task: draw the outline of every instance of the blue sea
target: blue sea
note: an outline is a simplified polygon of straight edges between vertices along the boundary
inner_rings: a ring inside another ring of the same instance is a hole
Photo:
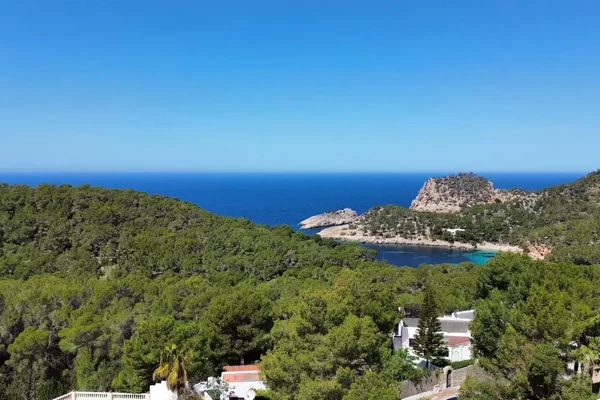
[[[361,214],[376,205],[394,204],[408,206],[426,180],[433,176],[443,176],[449,173],[302,173],[92,173],[0,173],[0,182],[35,186],[42,183],[100,186],[110,188],[131,189],[178,198],[191,202],[205,209],[222,215],[247,218],[258,223],[271,225],[286,224],[298,229],[298,223],[305,218],[324,212],[349,207]],[[423,263],[459,263],[465,261],[483,263],[495,254],[482,251],[461,251],[434,247],[394,245],[368,245],[378,251],[378,258],[400,266],[417,266]],[[482,173],[499,188],[519,188],[527,190],[535,190],[572,181],[583,176],[585,173]]]

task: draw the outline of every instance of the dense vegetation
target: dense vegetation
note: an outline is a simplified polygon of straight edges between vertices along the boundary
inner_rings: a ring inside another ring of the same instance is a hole
[[[440,314],[438,310],[436,295],[433,289],[429,278],[428,277],[423,292],[423,300],[419,315],[418,329],[413,339],[413,349],[415,354],[426,361],[425,368],[429,370],[430,362],[438,359],[442,359],[447,350],[444,346],[444,341],[441,324],[438,318]]]
[[[462,389],[461,399],[475,400],[494,399],[551,399],[576,400],[597,399],[591,392],[590,377],[593,369],[599,369],[600,342],[600,266],[577,266],[567,263],[557,264],[531,260],[526,257],[502,257],[500,262],[491,262],[482,269],[477,285],[477,304],[475,318],[471,326],[474,339],[475,355],[493,379],[481,382],[469,381]]]
[[[548,245],[553,249],[551,259],[556,261],[569,260],[579,264],[596,264],[600,262],[600,246],[596,246],[600,239],[600,170],[570,184],[557,186],[535,193],[525,194],[514,200],[503,203],[477,205],[465,208],[454,214],[419,212],[396,206],[377,207],[369,211],[360,227],[366,234],[383,236],[426,237],[431,239],[472,243],[492,242],[519,245],[526,249],[531,243]],[[445,229],[449,228],[463,228],[453,235]]]
[[[478,306],[472,330],[479,362],[493,379],[467,382],[462,397],[473,400],[508,399],[587,399],[590,394],[589,373],[600,353],[600,267],[535,261],[519,255],[501,255],[483,267],[470,264],[398,268],[376,261],[361,246],[338,243],[300,234],[287,227],[268,228],[243,220],[215,216],[185,202],[133,192],[93,188],[43,185],[37,188],[0,186],[0,399],[24,399],[47,400],[73,389],[95,391],[113,389],[134,392],[147,391],[165,346],[185,350],[188,375],[193,383],[219,373],[223,365],[259,362],[269,388],[269,399],[391,400],[398,398],[399,380],[419,376],[406,352],[391,354],[389,334],[400,317],[398,306],[423,302],[423,288],[426,280],[441,313]],[[570,361],[577,361],[582,378],[568,379],[564,376]]]
[[[398,379],[413,372],[403,355],[389,355],[389,334],[399,317],[398,306],[419,301],[423,270],[399,268],[372,261],[372,255],[358,245],[345,245],[298,233],[285,226],[270,228],[242,220],[216,216],[187,203],[142,193],[94,188],[43,185],[38,188],[0,185],[0,399],[48,399],[72,389],[146,391],[165,345],[174,344],[196,355],[188,366],[190,379],[195,382],[220,372],[222,365],[255,362],[263,358],[263,369],[275,396],[294,393],[295,398],[321,398],[317,393],[331,390],[331,398],[359,396],[362,385],[353,385],[358,378],[385,391],[394,390]],[[457,267],[439,266],[432,271],[446,311],[472,306],[476,271],[471,264]],[[385,374],[363,374],[386,370]]]

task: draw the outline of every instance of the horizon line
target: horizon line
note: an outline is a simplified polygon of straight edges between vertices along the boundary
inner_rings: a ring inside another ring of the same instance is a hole
[[[105,174],[420,174],[443,173],[475,173],[479,174],[484,173],[509,173],[521,174],[525,173],[548,174],[577,174],[581,173],[586,174],[600,169],[584,170],[478,170],[474,169],[468,170],[458,170],[454,169],[444,170],[48,170],[26,169],[0,169],[0,174]]]

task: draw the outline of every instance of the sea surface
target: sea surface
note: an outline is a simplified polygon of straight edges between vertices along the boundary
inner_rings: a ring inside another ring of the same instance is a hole
[[[246,218],[258,223],[271,225],[286,224],[298,230],[300,221],[313,215],[328,211],[349,207],[361,214],[376,205],[396,204],[408,207],[425,181],[432,176],[443,176],[449,173],[324,173],[320,174],[282,173],[55,173],[0,173],[0,182],[35,186],[42,183],[78,185],[85,184],[110,188],[131,189],[177,198],[191,202],[205,209],[222,215]],[[417,266],[423,263],[459,263],[465,261],[483,263],[495,254],[483,251],[462,251],[435,247],[396,245],[367,245],[378,251],[378,258],[400,266]],[[499,188],[519,188],[527,190],[536,190],[555,185],[570,182],[586,174],[582,173],[481,173]],[[318,230],[305,231],[312,234]]]

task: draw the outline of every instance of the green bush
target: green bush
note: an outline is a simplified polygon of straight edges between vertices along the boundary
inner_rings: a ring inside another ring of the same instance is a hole
[[[460,361],[450,363],[450,367],[451,366],[453,370],[461,369],[473,364],[474,360],[470,359],[466,360]]]

